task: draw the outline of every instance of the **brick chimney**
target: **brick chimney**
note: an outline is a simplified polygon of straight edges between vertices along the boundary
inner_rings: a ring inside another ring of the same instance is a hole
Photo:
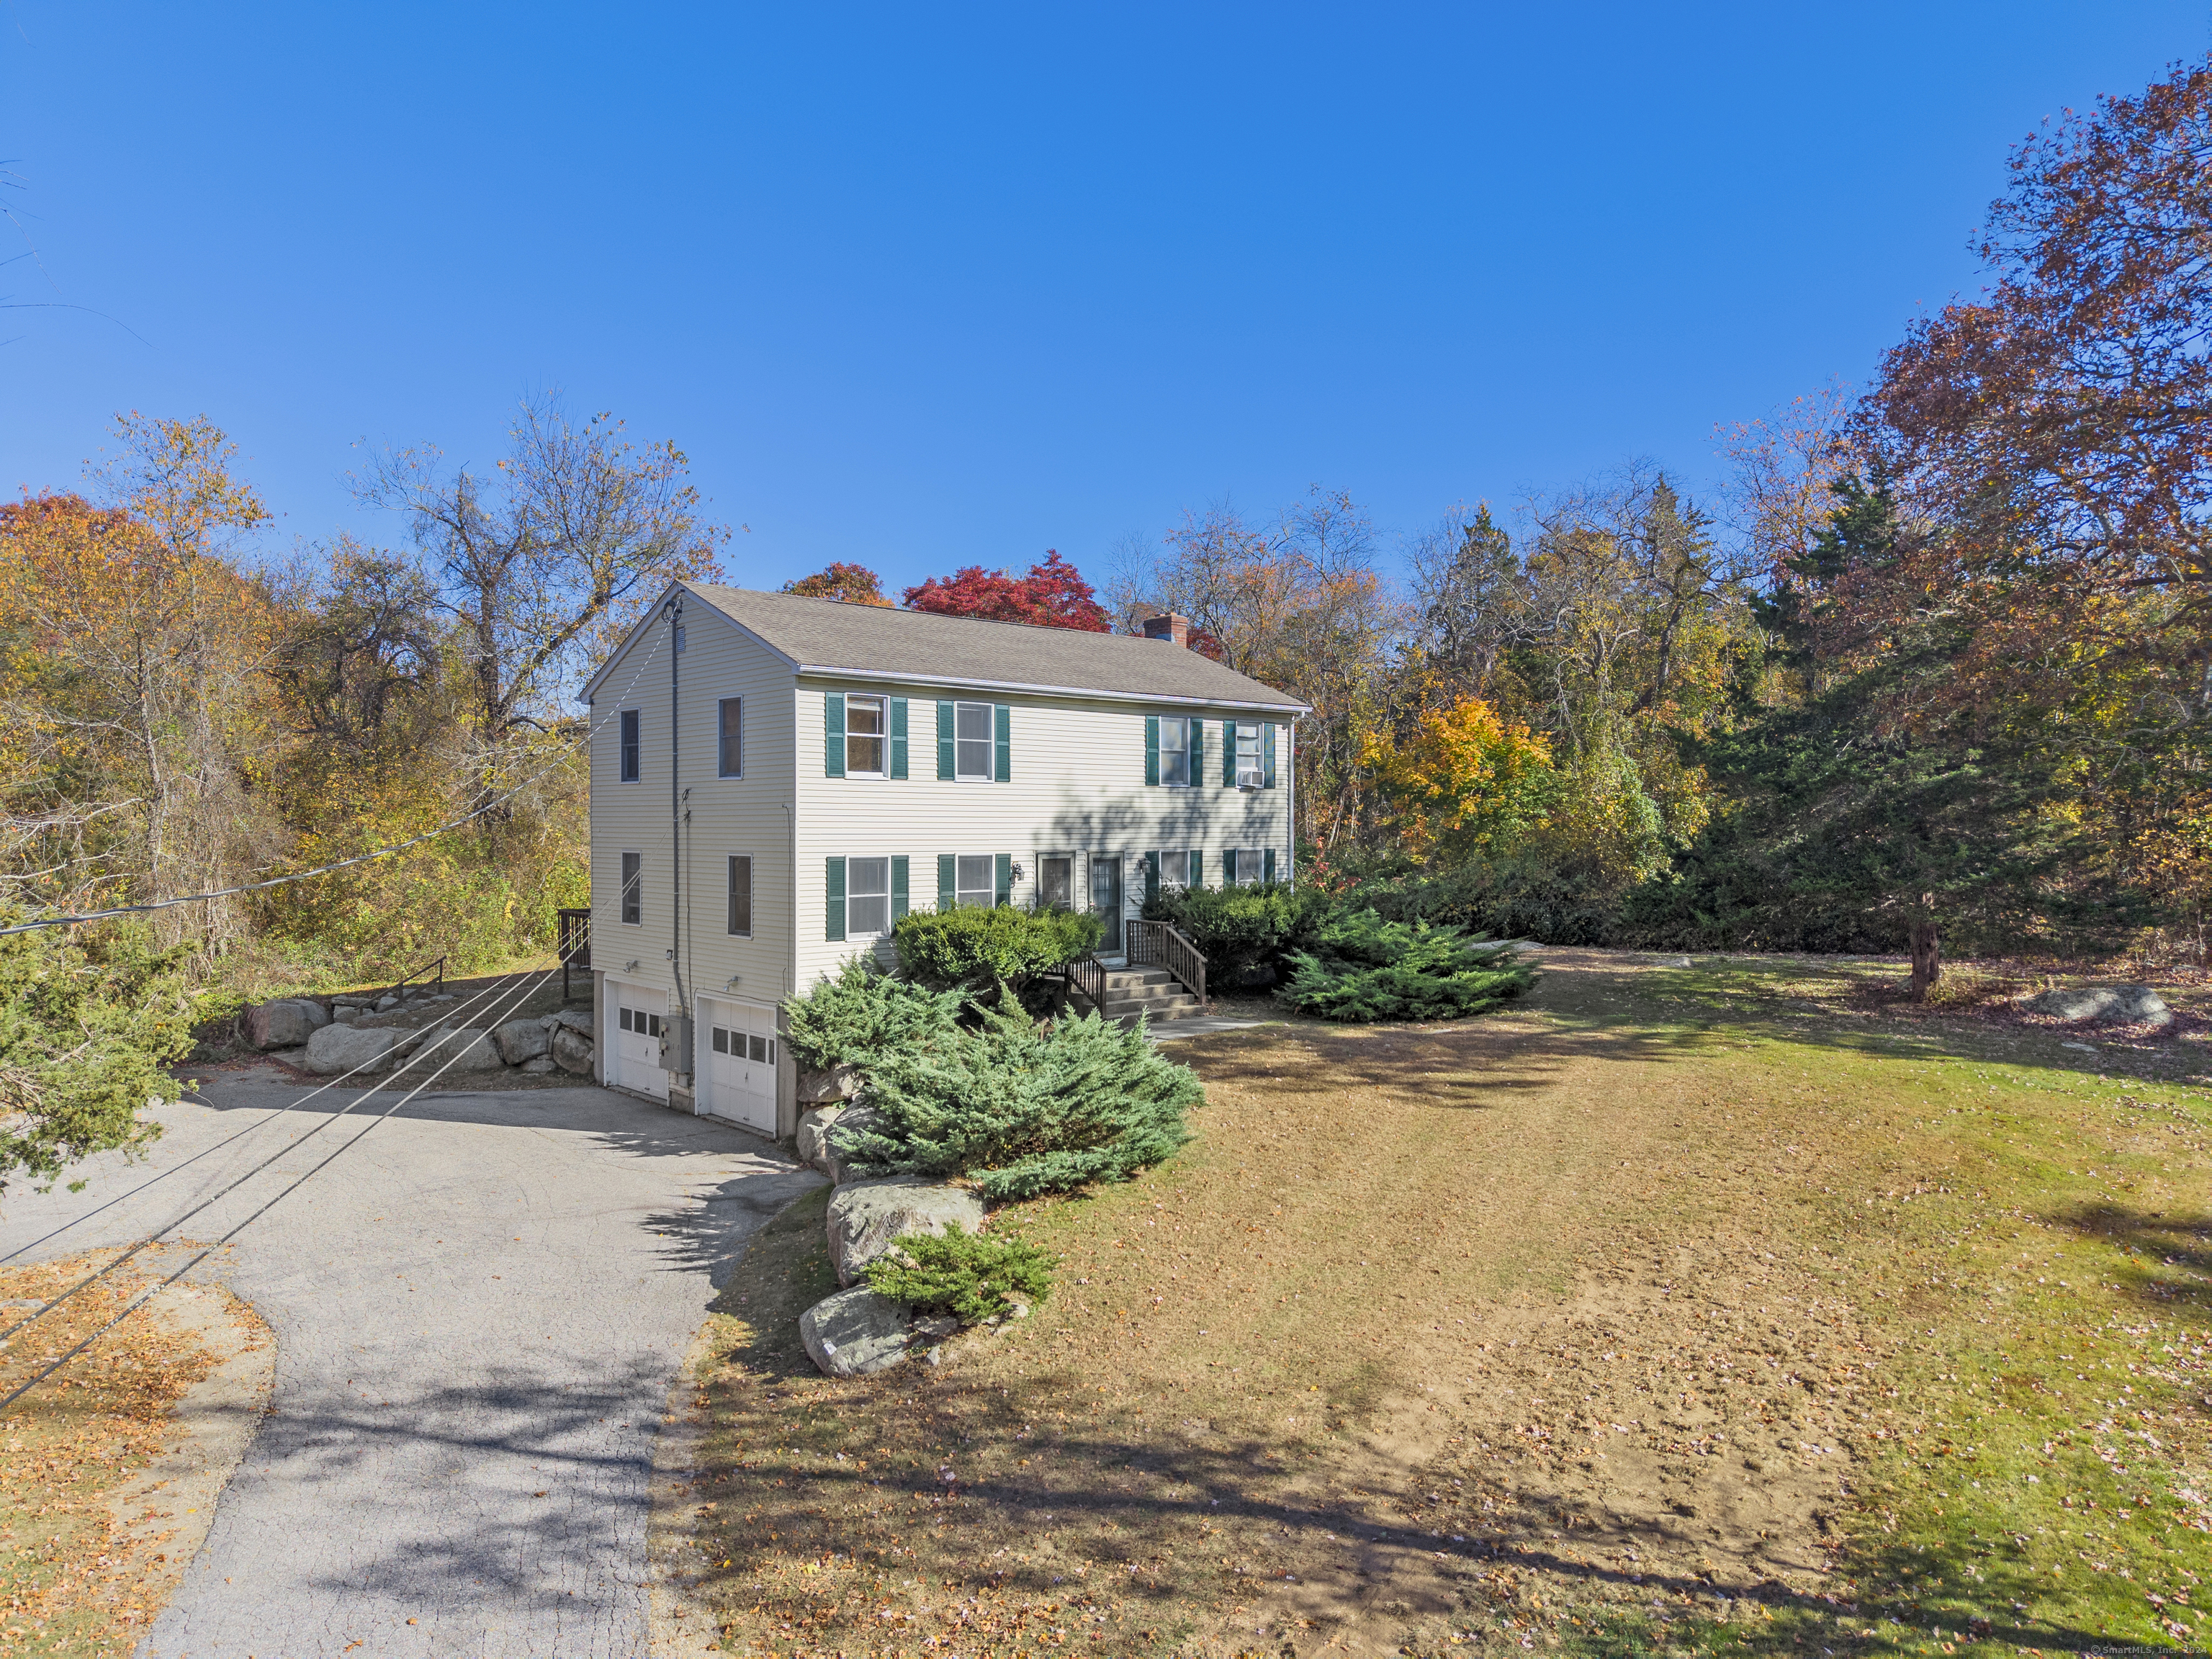
[[[1159,612],[1146,617],[1142,624],[1145,638],[1166,641],[1179,647],[1188,648],[1190,642],[1190,623],[1187,617],[1173,612]]]

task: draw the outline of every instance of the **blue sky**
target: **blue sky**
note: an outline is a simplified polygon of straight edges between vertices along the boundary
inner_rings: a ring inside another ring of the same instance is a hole
[[[489,463],[517,397],[547,386],[684,447],[717,515],[750,526],[726,560],[733,580],[758,586],[853,558],[902,585],[963,563],[1024,564],[1049,545],[1095,570],[1114,543],[1223,497],[1262,515],[1316,483],[1349,490],[1392,536],[1418,532],[1455,503],[1569,483],[1633,454],[1656,458],[1697,489],[1714,481],[1713,423],[1756,415],[1832,376],[1861,380],[1913,313],[1977,283],[1967,241],[2014,143],[2043,117],[2142,83],[2209,43],[2200,3],[1419,7],[170,6],[0,0],[0,154],[20,181],[1,290],[0,488],[70,486],[115,409],[212,416],[238,439],[289,542],[348,527],[390,541],[400,526],[356,510],[343,483],[356,443],[423,443]]]

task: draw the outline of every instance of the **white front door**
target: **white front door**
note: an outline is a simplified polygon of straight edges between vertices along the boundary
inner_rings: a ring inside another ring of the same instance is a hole
[[[696,1110],[730,1119],[771,1136],[775,1133],[779,1048],[775,1007],[728,1000],[701,999],[696,1042],[700,1069]]]
[[[615,1005],[613,1024],[615,1066],[607,1080],[611,1085],[646,1093],[665,1100],[669,1093],[668,1075],[660,1064],[660,1026],[668,1005],[666,992],[609,980],[607,987],[609,1000]]]

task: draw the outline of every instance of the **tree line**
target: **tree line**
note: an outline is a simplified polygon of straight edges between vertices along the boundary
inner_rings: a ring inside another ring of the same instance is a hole
[[[1389,890],[1397,908],[1565,943],[1911,951],[1923,992],[1954,947],[2068,951],[2202,941],[2207,877],[2206,719],[2212,702],[2211,410],[2212,64],[2197,63],[2038,131],[2018,147],[1980,242],[1988,287],[1911,324],[1856,393],[1833,387],[1717,434],[1729,477],[1704,501],[1646,462],[1496,509],[1474,505],[1395,548],[1353,499],[1322,488],[1264,516],[1217,503],[1095,567],[1096,585],[1055,550],[1022,570],[972,565],[903,590],[908,607],[1055,626],[1133,631],[1159,610],[1188,617],[1198,647],[1312,704],[1297,732],[1302,869],[1319,884]],[[455,465],[428,447],[372,454],[350,482],[360,501],[391,514],[388,544],[345,537],[272,553],[268,511],[212,422],[125,417],[82,486],[0,506],[0,897],[18,915],[210,890],[359,854],[472,814],[465,828],[333,876],[156,916],[144,939],[239,978],[386,973],[436,953],[474,967],[547,944],[556,908],[586,902],[586,817],[573,690],[672,577],[720,580],[728,534],[706,514],[681,451],[542,399],[522,408],[495,466]],[[848,562],[785,585],[788,592],[890,604],[873,573]]]

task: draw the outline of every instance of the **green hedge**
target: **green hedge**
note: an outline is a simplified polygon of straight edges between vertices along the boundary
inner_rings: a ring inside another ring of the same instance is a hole
[[[910,913],[894,924],[893,942],[902,974],[933,989],[957,988],[976,996],[994,996],[1000,986],[1021,989],[1097,948],[1103,931],[1099,917],[1058,909],[1023,910],[1009,905]]]

